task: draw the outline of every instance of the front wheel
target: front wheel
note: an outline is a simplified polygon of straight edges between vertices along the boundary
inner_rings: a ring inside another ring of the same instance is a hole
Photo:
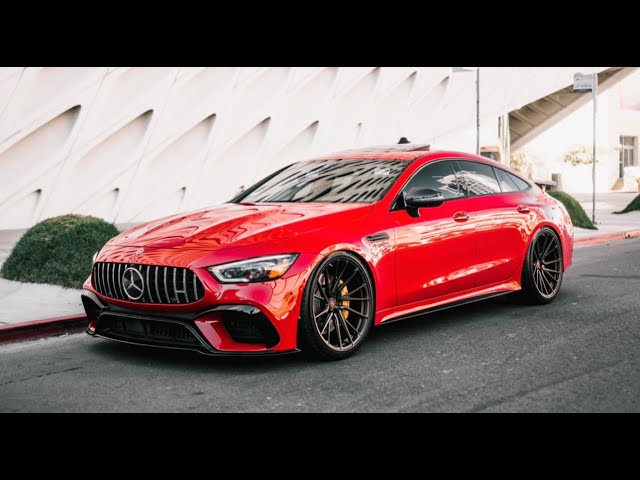
[[[561,244],[557,235],[550,227],[544,227],[536,232],[526,256],[522,274],[522,287],[521,298],[528,304],[545,304],[551,302],[556,296],[560,288],[563,276],[563,261]]]
[[[304,351],[324,360],[340,360],[352,355],[361,345],[372,327],[375,312],[372,280],[364,263],[356,256],[347,252],[335,252],[322,261],[313,272],[306,286],[303,299],[300,322],[300,340]]]

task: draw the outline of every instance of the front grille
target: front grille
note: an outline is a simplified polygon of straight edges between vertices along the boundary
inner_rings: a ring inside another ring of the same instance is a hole
[[[204,297],[204,287],[199,279],[191,270],[177,267],[141,265],[125,263],[96,262],[93,268],[92,275],[92,284],[97,291],[106,296],[122,300],[143,303],[168,304],[184,304],[194,302]]]

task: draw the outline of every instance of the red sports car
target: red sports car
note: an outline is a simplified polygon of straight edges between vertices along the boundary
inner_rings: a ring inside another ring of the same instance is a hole
[[[82,298],[89,321],[88,334],[130,343],[193,350],[212,355],[285,353],[302,349],[324,359],[343,359],[359,349],[373,326],[515,291],[527,302],[548,303],[558,294],[564,271],[572,264],[573,228],[566,208],[516,172],[484,157],[449,151],[431,151],[424,145],[407,144],[350,151],[292,164],[270,175],[222,206],[168,217],[133,228],[109,241],[96,256],[91,276],[85,283]]]

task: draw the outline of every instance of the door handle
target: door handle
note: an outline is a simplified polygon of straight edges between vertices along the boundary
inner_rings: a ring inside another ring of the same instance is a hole
[[[520,213],[529,213],[530,211],[530,207],[526,205],[520,205],[517,207],[517,211]]]
[[[466,222],[469,218],[469,214],[466,212],[457,212],[453,217],[454,221],[459,222]]]

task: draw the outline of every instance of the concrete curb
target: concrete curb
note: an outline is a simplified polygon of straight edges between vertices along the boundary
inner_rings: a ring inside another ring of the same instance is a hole
[[[31,340],[69,333],[74,333],[79,332],[85,329],[87,325],[86,314],[75,315],[51,318],[0,326],[0,344],[9,343],[17,341]]]
[[[574,247],[577,248],[593,245],[612,242],[631,238],[635,238],[640,237],[640,230],[632,230],[625,232],[617,232],[596,236],[580,239],[574,241]]]

